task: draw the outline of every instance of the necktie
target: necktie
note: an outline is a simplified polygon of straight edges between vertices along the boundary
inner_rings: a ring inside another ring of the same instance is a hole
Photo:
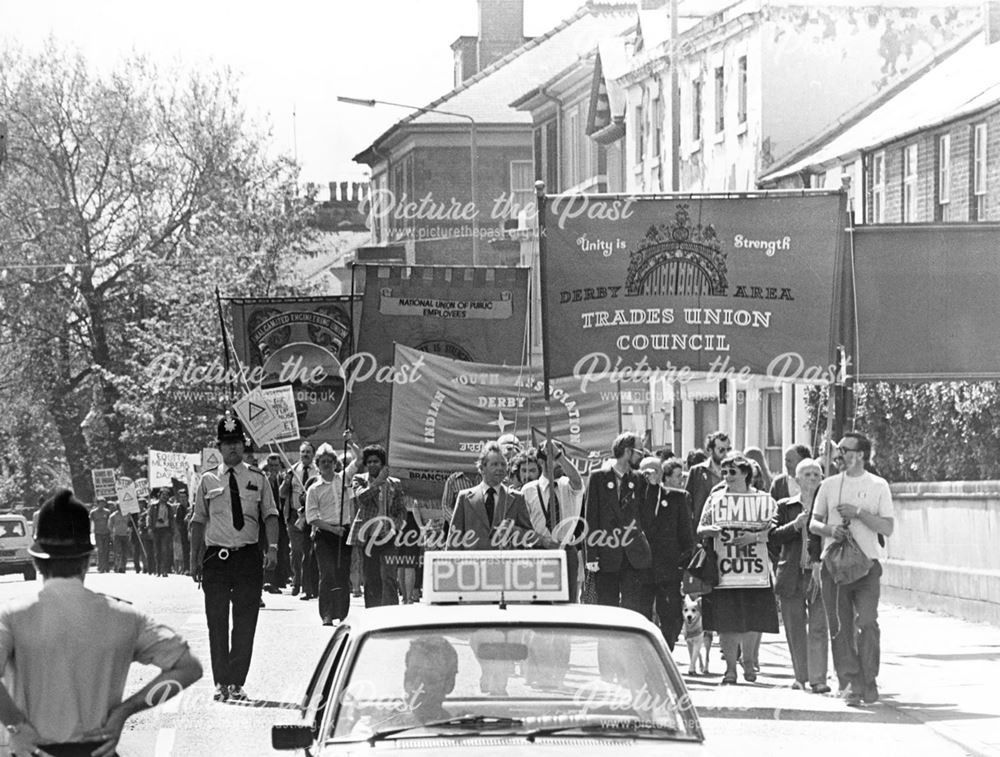
[[[549,491],[548,504],[546,515],[546,528],[551,532],[554,527],[561,521],[560,505],[554,484],[550,483],[548,490]]]
[[[495,511],[495,490],[492,488],[488,488],[486,494],[485,506],[488,522],[492,527]]]
[[[244,526],[244,517],[238,484],[233,469],[229,468],[229,486],[231,509],[232,511],[233,525],[236,530],[242,530]]]

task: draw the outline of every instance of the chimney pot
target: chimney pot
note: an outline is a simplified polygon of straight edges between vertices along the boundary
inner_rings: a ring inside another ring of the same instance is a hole
[[[345,202],[348,198],[348,184],[350,183],[346,182],[340,182],[340,200]]]
[[[336,183],[332,181],[328,183],[329,189],[329,202],[336,202]]]

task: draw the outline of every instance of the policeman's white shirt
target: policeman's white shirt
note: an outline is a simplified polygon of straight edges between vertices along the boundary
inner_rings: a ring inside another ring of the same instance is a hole
[[[258,543],[261,520],[273,515],[278,517],[270,483],[262,470],[240,463],[232,467],[238,484],[245,527],[239,530],[234,527],[230,500],[229,477],[230,466],[223,465],[206,471],[202,476],[196,488],[192,521],[205,524],[205,543],[209,546],[236,548]]]
[[[540,479],[526,483],[521,489],[521,493],[525,500],[530,520],[533,528],[539,535],[552,538],[550,531],[546,526],[546,515],[549,504],[550,481],[543,475]],[[578,490],[572,490],[568,476],[562,476],[556,480],[555,489],[559,504],[560,520],[579,517],[581,513],[584,494],[583,486]],[[570,528],[570,534],[574,529]]]
[[[18,706],[37,729],[43,741],[62,742],[79,740],[84,732],[102,727],[110,710],[121,703],[131,662],[154,665],[164,670],[173,667],[189,649],[187,643],[171,629],[150,618],[127,603],[89,590],[76,578],[47,578],[37,596],[15,600],[0,609],[0,664],[5,684]]]

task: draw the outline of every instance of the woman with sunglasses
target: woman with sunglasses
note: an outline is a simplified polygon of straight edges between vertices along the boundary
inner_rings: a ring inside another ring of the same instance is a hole
[[[737,684],[738,653],[741,646],[744,653],[742,661],[745,681],[756,681],[757,653],[761,632],[778,633],[777,608],[771,586],[756,588],[729,588],[717,590],[703,597],[703,628],[719,633],[721,648],[727,667],[722,684]],[[713,491],[702,513],[697,532],[698,538],[714,538],[722,534],[724,528],[714,522],[714,502],[728,494],[761,493],[752,487],[753,467],[750,460],[740,454],[730,454],[722,462],[723,485]],[[742,532],[733,539],[732,544],[741,547],[755,542],[766,544],[768,539],[768,526],[764,525],[760,530]]]

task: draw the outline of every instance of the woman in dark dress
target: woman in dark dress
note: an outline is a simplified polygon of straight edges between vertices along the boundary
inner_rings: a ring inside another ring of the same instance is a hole
[[[716,589],[703,598],[703,623],[705,629],[718,632],[727,669],[722,684],[733,684],[737,682],[738,651],[741,646],[744,651],[743,663],[745,680],[752,682],[757,678],[755,652],[762,632],[778,633],[777,609],[772,588],[767,586],[757,588],[732,588]],[[761,493],[749,485],[754,474],[751,461],[741,455],[728,455],[721,463],[724,485],[712,493],[703,511],[697,532],[699,538],[716,537],[723,532],[722,526],[715,524],[713,517],[713,501],[730,493]],[[734,538],[733,545],[742,546],[756,542],[767,544],[768,526],[764,524],[760,530],[744,532]]]

